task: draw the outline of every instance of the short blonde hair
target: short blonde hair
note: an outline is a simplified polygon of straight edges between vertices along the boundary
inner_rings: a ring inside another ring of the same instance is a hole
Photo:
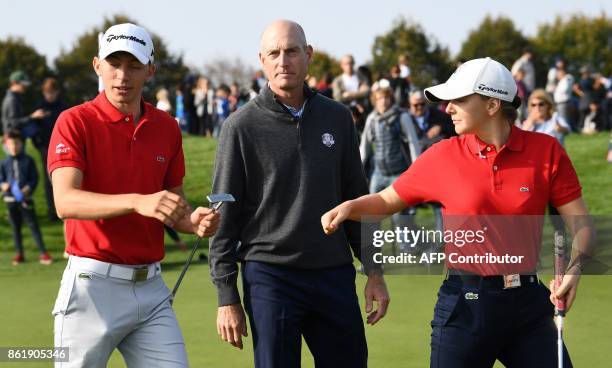
[[[380,95],[391,98],[392,104],[395,103],[394,95],[392,89],[389,87],[376,87],[378,88],[373,88],[370,95],[370,102],[373,106],[375,104],[378,97]]]
[[[163,100],[168,99],[169,95],[168,89],[162,88],[156,93],[156,99],[159,100]]]
[[[531,105],[533,101],[537,99],[540,100],[544,101],[548,106],[548,112],[551,117],[555,109],[555,105],[552,98],[549,93],[548,93],[543,89],[537,89],[533,91],[529,97],[528,102],[528,112],[530,113],[532,109]]]

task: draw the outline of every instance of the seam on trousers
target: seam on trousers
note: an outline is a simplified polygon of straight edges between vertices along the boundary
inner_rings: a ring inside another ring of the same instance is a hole
[[[442,330],[444,327],[445,326],[440,326],[440,333],[437,339],[438,341],[437,345],[438,345],[436,354],[435,359],[435,366],[436,368],[440,368],[440,354],[442,335]]]
[[[63,331],[65,315],[63,314],[59,314],[61,315],[54,317],[57,318],[60,316],[61,316],[61,324],[59,330],[60,330],[59,337],[59,345],[56,344],[56,347],[62,347],[63,345]],[[61,368],[63,365],[64,367],[64,362],[59,362],[59,365],[56,365],[56,368]],[[69,360],[70,358],[70,351],[69,353]]]

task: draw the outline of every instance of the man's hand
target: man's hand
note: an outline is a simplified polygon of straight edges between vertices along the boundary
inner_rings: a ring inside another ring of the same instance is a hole
[[[427,132],[427,137],[430,139],[432,139],[440,135],[442,130],[442,129],[440,125],[433,125]]]
[[[189,208],[188,203],[179,195],[166,190],[148,195],[136,195],[133,205],[135,212],[143,216],[155,218],[159,220],[168,226],[172,227],[186,215]]]
[[[0,184],[0,187],[1,191],[5,192],[9,191],[10,187],[10,184],[6,182],[4,182]]]
[[[29,185],[27,185],[22,188],[21,187],[21,192],[25,195],[29,195],[31,191],[31,189]]]
[[[335,232],[343,221],[349,217],[351,211],[350,200],[337,206],[331,210],[322,215],[321,220],[322,227],[326,235],[329,235]]]
[[[240,303],[220,307],[218,308],[217,323],[217,331],[219,335],[223,340],[240,349],[243,349],[242,336],[246,337],[248,336],[246,324],[246,319],[244,311]]]
[[[33,119],[40,119],[44,118],[50,114],[51,113],[43,109],[38,109],[31,113],[30,118]]]
[[[212,209],[203,207],[198,207],[191,213],[190,220],[194,230],[194,233],[201,237],[209,237],[215,234],[219,226],[220,216],[218,212]]]
[[[386,315],[387,309],[390,302],[389,294],[383,276],[379,274],[370,274],[368,277],[364,292],[365,296],[367,319],[367,323],[371,325],[375,324]],[[373,311],[373,302],[377,301],[377,309]]]
[[[567,274],[563,276],[562,283],[558,289],[556,289],[554,283],[554,279],[550,281],[549,286],[551,291],[550,298],[551,304],[552,302],[555,306],[558,299],[565,300],[565,309],[566,313],[569,311],[576,297],[578,285],[580,278],[580,274]]]

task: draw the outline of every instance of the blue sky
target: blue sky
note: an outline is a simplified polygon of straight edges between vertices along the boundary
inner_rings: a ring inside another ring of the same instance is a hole
[[[470,30],[474,29],[487,14],[494,16],[504,15],[512,19],[517,27],[527,35],[535,35],[538,24],[552,21],[557,14],[564,17],[577,11],[592,17],[605,11],[612,16],[612,2],[604,0],[547,0],[477,1],[473,0],[405,1],[380,0],[364,2],[353,1],[313,0],[299,2],[270,0],[250,1],[184,1],[180,0],[168,1],[117,0],[93,1],[60,0],[50,1],[19,0],[5,3],[0,14],[0,40],[10,35],[22,37],[47,57],[49,62],[60,53],[61,48],[69,49],[79,34],[102,22],[103,17],[122,12],[165,39],[173,52],[182,52],[188,65],[200,68],[208,61],[220,57],[239,57],[248,64],[256,66],[259,36],[266,24],[278,18],[294,19],[303,25],[309,42],[315,47],[338,57],[346,53],[353,53],[358,64],[367,62],[371,54],[371,47],[375,36],[385,33],[400,15],[421,24],[427,32],[450,49],[452,55],[457,53]]]

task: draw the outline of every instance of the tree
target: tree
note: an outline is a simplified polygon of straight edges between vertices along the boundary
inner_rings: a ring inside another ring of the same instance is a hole
[[[309,66],[309,74],[316,77],[319,81],[326,73],[332,76],[340,75],[341,71],[339,61],[334,58],[327,53],[323,51],[319,51],[315,50],[313,54],[312,60]]]
[[[566,59],[571,70],[587,64],[597,71],[609,76],[612,72],[612,19],[603,11],[599,16],[591,18],[581,14],[574,14],[565,21],[558,15],[552,24],[543,24],[539,26],[536,36],[532,40],[537,54],[541,56],[540,68],[545,70],[554,63],[554,59],[561,56]]]
[[[494,19],[487,15],[477,28],[469,33],[468,38],[464,42],[457,58],[466,60],[485,57],[490,57],[510,68],[516,59],[520,57],[524,48],[530,45],[528,41],[519,30],[516,29],[513,22],[508,18],[502,16],[498,18]]]
[[[223,57],[219,57],[205,64],[203,70],[203,74],[209,78],[215,87],[224,84],[228,85],[234,82],[238,82],[241,87],[249,87],[255,71],[253,68],[247,65],[238,57],[231,59]]]
[[[63,83],[66,91],[64,97],[67,102],[75,104],[91,99],[97,94],[98,79],[93,70],[92,61],[98,50],[98,34],[104,31],[114,24],[125,23],[138,23],[125,16],[121,15],[116,15],[111,18],[105,18],[103,24],[94,28],[79,36],[73,47],[70,51],[62,51],[55,61],[55,65],[59,78]],[[153,40],[155,55],[155,64],[157,69],[155,75],[145,86],[143,93],[146,100],[153,101],[155,92],[161,87],[170,88],[182,82],[183,78],[189,74],[189,68],[184,65],[182,55],[175,55],[170,53],[165,42],[157,35],[149,30]]]
[[[46,63],[46,58],[29,45],[21,38],[14,38],[10,37],[3,41],[0,39],[0,101],[4,96],[5,92],[9,86],[9,77],[12,72],[16,70],[22,70],[27,74],[33,84],[26,92],[23,99],[25,112],[29,112],[33,108],[35,103],[40,97],[40,86],[43,79],[52,73]]]
[[[430,85],[435,82],[447,80],[453,69],[451,65],[448,50],[440,45],[432,36],[428,36],[419,24],[409,21],[404,18],[398,18],[387,33],[376,37],[372,49],[373,60],[372,65],[373,71],[381,75],[385,75],[393,65],[397,64],[399,55],[408,55],[410,60],[411,78],[414,85],[422,87]]]

